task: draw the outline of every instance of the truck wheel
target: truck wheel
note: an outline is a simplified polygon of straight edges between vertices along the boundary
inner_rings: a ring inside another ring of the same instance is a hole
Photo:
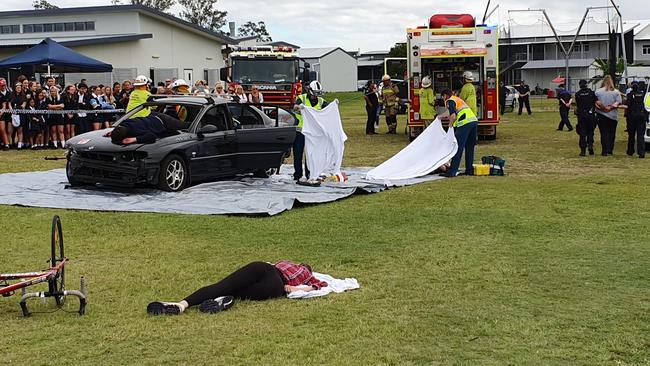
[[[72,174],[69,161],[67,161],[66,166],[66,175],[70,186],[75,187],[84,185],[84,183],[77,180],[72,176]]]
[[[186,187],[189,180],[188,172],[185,161],[179,156],[175,154],[172,154],[165,158],[161,165],[158,183],[158,187],[162,190],[170,192],[177,192],[181,191]]]
[[[267,169],[260,169],[254,172],[252,176],[259,178],[268,178],[276,174],[279,170],[279,168],[269,168]]]

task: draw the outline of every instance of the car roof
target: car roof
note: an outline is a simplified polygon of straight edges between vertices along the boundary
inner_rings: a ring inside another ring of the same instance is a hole
[[[204,105],[208,104],[215,105],[227,104],[229,100],[219,97],[212,95],[200,96],[182,95],[174,95],[170,96],[164,95],[152,95],[150,98],[150,102],[154,103],[165,104],[185,104]]]

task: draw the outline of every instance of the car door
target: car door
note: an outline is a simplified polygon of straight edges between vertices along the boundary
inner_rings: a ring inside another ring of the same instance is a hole
[[[192,176],[202,180],[211,179],[232,175],[236,173],[236,163],[237,141],[235,132],[232,128],[228,112],[225,105],[218,105],[211,108],[204,113],[197,128],[197,151],[192,153],[191,162]],[[209,132],[200,132],[207,126],[211,126]]]
[[[239,172],[254,172],[260,169],[274,168],[280,166],[284,154],[291,148],[295,135],[295,127],[267,127],[270,125],[275,125],[275,121],[270,122],[265,120],[264,113],[259,108],[247,105],[243,105],[241,109],[237,108],[237,114],[232,116],[236,120],[246,121],[236,131],[238,146],[238,151],[237,168]]]

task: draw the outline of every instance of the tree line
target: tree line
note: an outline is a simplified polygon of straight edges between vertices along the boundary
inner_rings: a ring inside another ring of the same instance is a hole
[[[228,32],[221,32],[220,29],[226,25],[228,12],[217,9],[217,0],[111,0],[112,5],[134,4],[146,6],[164,12],[169,12],[174,5],[180,5],[181,9],[179,17],[189,22],[212,31],[223,33],[230,35]],[[256,36],[259,42],[269,42],[273,39],[268,32],[264,21],[253,22],[249,21],[239,27],[237,31],[239,37]],[[59,7],[46,0],[33,0],[32,5],[34,9],[55,9]]]

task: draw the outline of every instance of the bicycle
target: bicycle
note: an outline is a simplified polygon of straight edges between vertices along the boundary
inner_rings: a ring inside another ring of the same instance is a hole
[[[54,297],[58,310],[62,309],[65,301],[65,296],[76,296],[79,300],[79,315],[84,315],[87,302],[86,288],[84,277],[81,277],[80,290],[65,290],[65,267],[68,262],[68,258],[64,256],[64,244],[61,221],[58,215],[55,215],[52,220],[51,243],[51,256],[48,261],[49,265],[48,269],[33,272],[0,274],[0,295],[7,297],[14,295],[16,290],[22,290],[22,294],[20,304],[23,315],[28,318],[31,314],[27,306],[27,300],[31,298],[43,298]],[[48,290],[39,292],[26,292],[27,287],[36,285],[47,282],[48,286]]]

